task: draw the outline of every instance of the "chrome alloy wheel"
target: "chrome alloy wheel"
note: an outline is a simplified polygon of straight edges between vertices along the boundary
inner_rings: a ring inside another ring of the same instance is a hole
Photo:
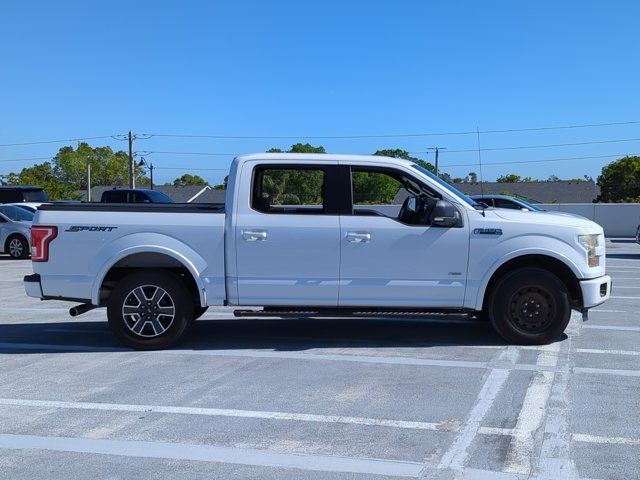
[[[127,327],[135,334],[142,337],[151,338],[159,336],[166,332],[170,327],[174,320],[175,314],[175,304],[173,299],[163,288],[153,285],[142,285],[129,292],[125,298],[122,309],[122,316]]]
[[[17,258],[21,257],[23,253],[23,247],[22,243],[19,238],[13,238],[9,243],[9,253],[11,257]]]

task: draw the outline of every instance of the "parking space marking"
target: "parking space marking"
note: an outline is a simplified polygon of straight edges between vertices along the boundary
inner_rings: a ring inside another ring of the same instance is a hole
[[[640,445],[640,439],[623,437],[610,437],[600,436],[585,434],[579,434],[575,433],[572,435],[572,439],[577,442],[608,444],[636,445]]]
[[[640,331],[640,327],[626,326],[613,326],[605,325],[589,324],[584,326],[581,328],[588,329],[608,330],[621,331]]]
[[[625,355],[636,356],[640,356],[640,351],[616,350],[591,349],[582,349],[578,348],[580,349],[576,349],[576,352],[581,353],[602,354]]]
[[[157,458],[190,461],[199,461],[230,464],[316,471],[411,477],[417,478],[422,468],[422,464],[416,462],[297,453],[280,453],[256,449],[228,447],[194,444],[102,439],[27,435],[0,434],[0,449],[38,449],[55,451],[112,455],[127,457]]]
[[[468,456],[468,450],[477,434],[481,423],[485,416],[489,411],[506,381],[509,375],[509,370],[501,368],[496,368],[490,370],[465,423],[453,442],[441,458],[438,468],[443,469],[449,468],[460,469],[464,467]],[[516,363],[519,353],[516,347],[510,346],[498,355],[496,363],[507,362],[512,364]]]
[[[640,377],[640,370],[611,369],[600,368],[578,367],[574,367],[573,371],[576,373],[594,374],[611,375],[623,376],[634,377]]]
[[[456,430],[456,427],[448,426],[446,422],[438,423],[384,419],[330,415],[326,415],[280,412],[233,409],[223,409],[203,407],[190,407],[126,404],[37,400],[8,398],[0,398],[0,405],[9,406],[85,410],[95,410],[121,412],[165,413],[169,414],[232,417],[260,419],[298,421],[324,423],[333,423],[372,426],[377,426],[417,430],[450,431]]]
[[[542,426],[546,405],[551,393],[554,377],[554,372],[542,371],[535,374],[526,392],[507,453],[504,468],[505,472],[526,475],[531,472],[531,453],[533,449],[535,432]],[[535,365],[544,367],[556,368],[561,342],[556,342],[549,345],[542,346]]]
[[[589,314],[594,313],[632,313],[630,312],[629,312],[621,310],[616,310],[596,309],[590,309],[589,312]]]
[[[610,299],[627,299],[640,300],[640,297],[636,296],[612,296],[614,295],[610,296]]]

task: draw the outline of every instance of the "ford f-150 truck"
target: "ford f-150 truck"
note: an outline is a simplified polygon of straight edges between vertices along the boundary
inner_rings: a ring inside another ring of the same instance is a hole
[[[419,316],[434,312],[463,312],[490,320],[497,332],[509,342],[521,344],[545,344],[557,338],[567,326],[572,309],[584,312],[610,298],[611,280],[605,273],[605,241],[602,227],[584,218],[489,208],[480,205],[415,162],[376,156],[297,154],[272,153],[237,156],[231,164],[225,205],[131,204],[44,205],[37,211],[32,228],[32,258],[34,274],[24,277],[27,294],[35,298],[79,301],[71,315],[105,305],[111,329],[125,344],[138,349],[163,349],[176,343],[208,306],[224,305],[264,308],[235,310],[236,315],[280,317],[349,317]]]

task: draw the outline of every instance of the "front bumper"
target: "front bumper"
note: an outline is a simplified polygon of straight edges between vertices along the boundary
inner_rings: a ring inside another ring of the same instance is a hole
[[[31,274],[33,275],[28,275],[23,278],[24,287],[27,295],[30,297],[43,299],[43,295],[40,280],[40,274]]]
[[[594,307],[604,302],[609,299],[611,292],[611,287],[612,285],[611,278],[607,275],[606,275],[592,279],[584,280],[579,281],[582,294],[583,308],[589,308]]]

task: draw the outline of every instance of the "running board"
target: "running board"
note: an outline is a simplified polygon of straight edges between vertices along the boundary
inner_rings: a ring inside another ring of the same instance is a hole
[[[239,309],[234,311],[234,317],[262,317],[291,318],[314,317],[328,318],[335,317],[366,318],[386,318],[390,317],[409,318],[424,318],[439,314],[471,313],[469,311],[461,309],[376,309],[375,308],[365,309],[346,308],[342,309],[320,308],[301,308],[297,309],[287,308],[266,308],[262,310],[251,310]]]

